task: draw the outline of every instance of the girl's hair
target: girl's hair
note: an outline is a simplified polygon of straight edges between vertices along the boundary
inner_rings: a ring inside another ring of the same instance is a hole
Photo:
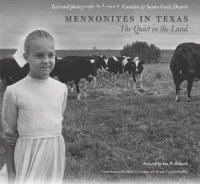
[[[52,39],[54,42],[54,39],[52,35],[46,31],[44,30],[36,30],[32,32],[26,37],[24,45],[24,51],[25,53],[29,53],[30,45],[30,43],[34,40],[38,38],[45,38]]]

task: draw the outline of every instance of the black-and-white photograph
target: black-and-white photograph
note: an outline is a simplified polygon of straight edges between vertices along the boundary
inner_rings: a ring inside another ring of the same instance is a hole
[[[149,184],[168,183],[178,184],[199,183],[200,179],[200,37],[199,11],[200,0],[32,0],[0,0],[0,171],[0,184],[50,184],[85,183],[89,184],[112,183],[130,183]]]

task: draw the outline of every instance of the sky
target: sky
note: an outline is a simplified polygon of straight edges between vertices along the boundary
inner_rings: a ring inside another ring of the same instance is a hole
[[[195,42],[200,43],[200,26],[199,21],[200,15],[199,10],[200,4],[200,0],[36,0],[32,1],[24,0],[0,0],[0,49],[5,48],[18,48],[23,42],[27,34],[36,29],[45,29],[53,35],[56,41],[56,48],[59,49],[69,50],[84,49],[121,49],[127,44],[137,41],[144,41],[150,44],[154,44],[161,49],[173,49],[179,44],[185,42]],[[134,16],[134,22],[123,22],[122,20],[113,22],[66,22],[66,16],[71,17],[77,16],[80,21],[80,16],[92,16],[97,17],[110,16]],[[165,9],[160,7],[173,7],[175,3],[179,7],[186,7],[186,9]],[[186,32],[177,32],[171,31],[173,25],[174,26],[173,30],[178,27],[182,28],[186,28]],[[150,21],[144,22],[139,21],[141,16],[146,16],[150,17]],[[127,26],[130,30],[128,33],[121,30],[122,26]],[[86,6],[84,9],[71,9],[73,5],[81,7]],[[169,30],[161,31],[161,26],[165,26]],[[157,21],[156,16],[162,16],[160,22]],[[184,15],[189,20],[184,23]],[[151,31],[154,26],[158,30]],[[93,8],[87,8],[88,5],[93,6]],[[138,7],[138,9],[133,9],[134,5]],[[163,16],[167,16],[165,22],[164,21]],[[144,27],[146,30],[140,32]],[[66,9],[61,9],[64,5]],[[169,17],[173,15],[173,19]]]

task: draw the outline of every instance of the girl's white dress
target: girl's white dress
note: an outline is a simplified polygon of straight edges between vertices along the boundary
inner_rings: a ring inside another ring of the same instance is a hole
[[[15,146],[14,161],[16,172],[16,176],[15,183],[61,183],[63,178],[65,163],[65,145],[64,140],[61,134],[63,115],[66,106],[67,96],[67,86],[54,79],[50,78],[44,80],[40,80],[32,78],[28,75],[27,77],[7,88],[4,95],[2,113],[2,123],[4,132],[7,132],[15,134],[20,133]],[[15,144],[11,142],[8,144]]]

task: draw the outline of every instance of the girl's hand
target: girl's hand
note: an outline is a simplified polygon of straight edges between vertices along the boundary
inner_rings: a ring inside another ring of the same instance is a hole
[[[5,132],[4,135],[5,138],[7,143],[10,145],[15,145],[18,138],[19,137],[18,132],[14,133]]]

